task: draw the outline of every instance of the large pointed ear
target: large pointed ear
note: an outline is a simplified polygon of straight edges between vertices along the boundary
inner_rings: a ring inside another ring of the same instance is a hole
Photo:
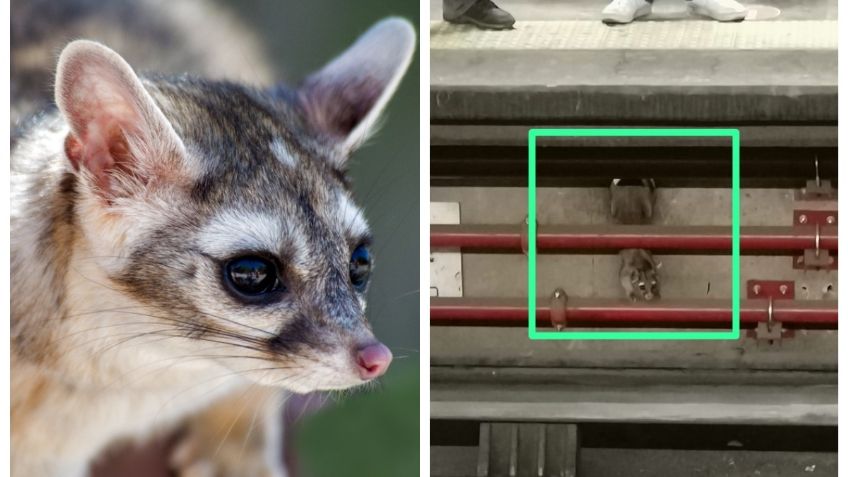
[[[117,53],[98,43],[79,39],[67,45],[60,55],[55,82],[55,99],[58,107],[71,128],[65,143],[65,153],[76,170],[87,170],[93,178],[98,191],[108,200],[125,192],[128,184],[146,184],[176,174],[178,161],[184,154],[184,147],[179,137],[131,68]]]
[[[410,62],[415,46],[415,33],[411,24],[406,20],[399,18],[388,18],[376,24],[343,53],[323,68],[306,79],[299,90],[299,97],[306,110],[309,122],[319,130],[337,138],[343,152],[348,153],[360,146],[373,130],[382,110],[396,89]]]

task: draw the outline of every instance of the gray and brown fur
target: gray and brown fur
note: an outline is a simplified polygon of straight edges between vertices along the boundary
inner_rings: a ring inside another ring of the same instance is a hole
[[[610,211],[614,222],[624,225],[643,225],[650,224],[654,216],[656,200],[656,187],[653,179],[614,179],[610,186]],[[620,252],[621,262],[619,276],[625,295],[632,300],[648,301],[660,298],[659,289],[658,263],[653,258],[649,251],[642,249],[625,249]]]
[[[119,55],[96,43],[80,41],[67,46],[60,59],[56,83],[57,111],[44,113],[22,133],[12,153],[12,476],[82,476],[96,455],[118,439],[149,437],[226,396],[261,387],[281,388],[296,392],[346,388],[363,383],[352,371],[350,348],[375,339],[365,318],[365,294],[350,285],[348,266],[352,249],[371,240],[361,210],[355,206],[346,175],[346,159],[367,137],[410,61],[415,37],[409,22],[391,18],[378,24],[340,57],[293,89],[277,86],[266,89],[187,76],[147,76],[139,80]],[[269,254],[281,263],[287,294],[272,303],[246,305],[222,289],[222,264],[229,258],[247,253]],[[106,165],[90,158],[110,157]]]
[[[614,179],[610,186],[610,210],[613,220],[617,223],[627,225],[649,224],[653,218],[656,199],[655,185],[653,179],[638,179],[634,180]]]
[[[255,84],[269,84],[274,78],[271,62],[259,39],[229,11],[215,2],[200,0],[11,0],[11,87],[13,128],[26,127],[25,121],[33,115],[53,106],[51,91],[57,55],[68,42],[81,38],[98,41],[120,52],[124,58],[138,70],[180,74],[188,72],[209,78],[238,80]]]

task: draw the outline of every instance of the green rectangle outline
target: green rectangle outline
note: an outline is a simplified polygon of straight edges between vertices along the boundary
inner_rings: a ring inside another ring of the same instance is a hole
[[[535,128],[528,131],[529,162],[528,167],[528,329],[530,340],[738,340],[740,336],[740,155],[740,133],[738,129],[721,128]],[[537,137],[731,137],[732,148],[732,328],[728,331],[537,331],[536,326],[536,153],[536,141]]]

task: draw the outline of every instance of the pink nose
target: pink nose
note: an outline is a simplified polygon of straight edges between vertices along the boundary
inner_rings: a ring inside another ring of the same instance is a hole
[[[392,360],[392,353],[386,346],[378,342],[367,345],[357,351],[356,356],[356,361],[359,374],[362,380],[371,380],[384,374],[388,368]]]

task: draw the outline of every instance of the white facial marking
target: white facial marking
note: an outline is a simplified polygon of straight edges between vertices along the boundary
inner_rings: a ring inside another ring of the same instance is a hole
[[[289,167],[295,167],[297,164],[297,158],[290,150],[285,142],[278,138],[271,141],[270,148],[273,153],[280,162]]]
[[[216,216],[203,229],[198,238],[198,246],[207,253],[221,257],[226,256],[238,251],[266,251],[275,253],[285,246],[296,264],[306,260],[307,251],[304,245],[307,239],[305,234],[296,224],[283,221],[279,217],[258,213],[241,212],[232,210],[228,210]]]
[[[360,208],[356,206],[350,198],[346,194],[340,193],[338,196],[338,203],[337,214],[339,214],[338,220],[342,225],[344,229],[350,232],[351,236],[355,237],[367,235],[369,230],[368,225],[364,217],[363,212]]]

